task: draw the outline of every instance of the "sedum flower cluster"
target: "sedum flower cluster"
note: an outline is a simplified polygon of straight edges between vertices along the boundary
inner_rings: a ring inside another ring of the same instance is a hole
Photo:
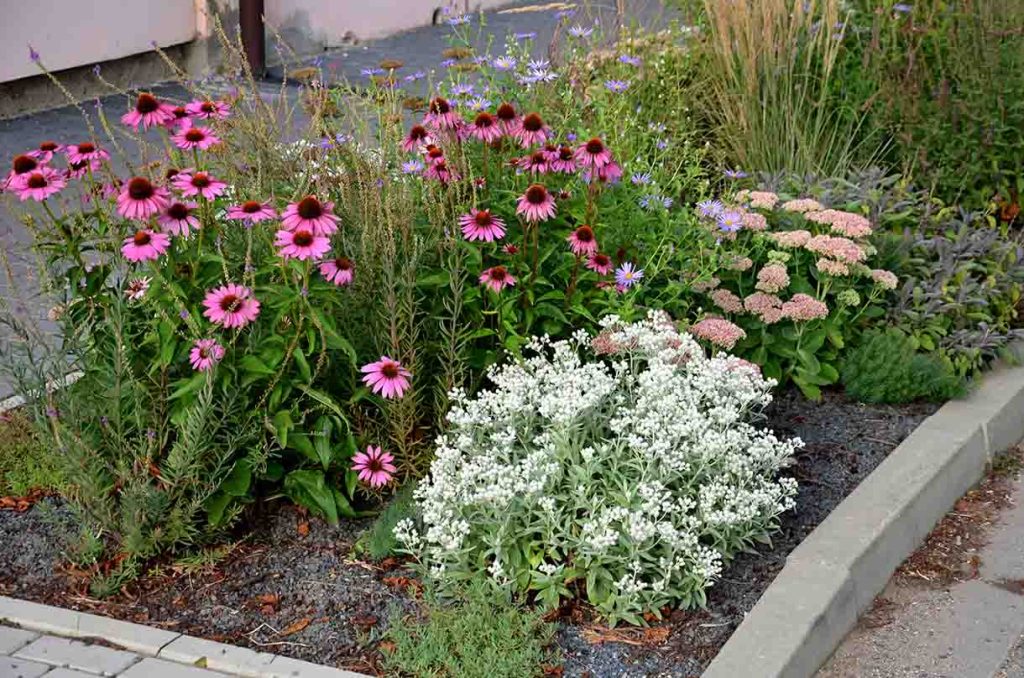
[[[651,312],[645,321],[627,324],[609,315],[596,338],[579,331],[569,342],[534,337],[523,360],[490,371],[493,387],[472,397],[454,392],[447,434],[439,438],[429,476],[416,489],[416,516],[399,522],[394,532],[406,551],[417,558],[424,572],[443,585],[479,575],[520,592],[533,592],[537,600],[553,608],[563,598],[581,594],[610,619],[640,623],[643,612],[657,613],[663,606],[699,606],[725,564],[737,551],[767,540],[781,513],[793,507],[797,482],[776,476],[802,444],[798,439],[784,441],[752,422],[770,401],[773,381],[763,378],[757,366],[724,353],[710,357],[663,312]]]

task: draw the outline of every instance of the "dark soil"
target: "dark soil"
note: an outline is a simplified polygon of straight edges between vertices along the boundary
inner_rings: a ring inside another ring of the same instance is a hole
[[[159,564],[115,597],[97,601],[88,595],[88,574],[67,564],[66,545],[73,534],[68,512],[58,500],[47,499],[26,512],[0,511],[0,594],[93,612],[371,674],[379,670],[378,644],[391,611],[412,609],[415,599],[399,563],[372,564],[352,555],[352,546],[367,523],[351,521],[332,527],[289,506],[275,505],[250,522],[248,535],[207,562]],[[820,403],[809,403],[793,392],[779,394],[766,423],[783,436],[800,436],[806,444],[790,471],[800,483],[796,510],[784,516],[772,550],[740,556],[725,571],[721,581],[709,590],[707,610],[674,613],[664,622],[645,629],[606,629],[583,609],[570,610],[562,620],[558,640],[566,676],[608,678],[630,676],[698,676],[781,569],[793,548],[936,407],[932,405],[870,406],[850,402],[829,392]]]

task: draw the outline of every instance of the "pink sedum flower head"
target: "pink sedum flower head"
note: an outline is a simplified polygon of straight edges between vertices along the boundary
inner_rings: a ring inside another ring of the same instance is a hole
[[[505,234],[506,225],[501,219],[491,214],[489,210],[472,209],[470,213],[460,216],[459,221],[463,235],[468,241],[478,241],[491,242],[501,239]]]
[[[322,202],[312,195],[308,195],[304,198],[287,206],[282,216],[282,227],[287,230],[296,230],[303,229],[312,231],[316,235],[328,236],[338,231],[338,217],[333,214],[333,202]]]
[[[785,317],[795,321],[809,321],[823,318],[828,315],[828,306],[823,302],[819,301],[808,295],[803,293],[794,294],[790,300],[782,303],[782,312]]]
[[[530,113],[523,117],[520,121],[514,133],[515,138],[518,140],[523,148],[527,148],[538,145],[543,145],[551,135],[550,130],[544,123],[542,118],[536,113]]]
[[[468,129],[469,136],[484,143],[491,143],[501,138],[503,134],[500,122],[494,115],[485,111],[481,111],[476,116]]]
[[[383,355],[379,361],[364,365],[360,370],[364,374],[362,381],[371,388],[372,392],[381,394],[384,398],[395,399],[401,398],[409,387],[412,374],[397,361]]]
[[[152,93],[140,93],[137,98],[133,109],[121,117],[122,124],[138,129],[140,125],[145,129],[155,126],[161,126],[174,119],[172,106],[159,100]]]
[[[808,198],[801,198],[788,201],[782,204],[781,208],[786,211],[801,213],[824,210],[824,208],[818,201]]]
[[[397,470],[393,463],[394,459],[392,454],[382,451],[381,447],[376,447],[369,445],[365,453],[361,452],[354,455],[351,470],[357,472],[359,480],[375,488],[387,485],[392,479]]]
[[[691,326],[690,330],[697,338],[702,339],[716,346],[729,350],[733,348],[737,341],[746,337],[745,331],[733,323],[724,318],[706,318]]]
[[[748,193],[749,205],[752,208],[770,210],[774,208],[779,199],[777,193],[766,191],[752,191]]]
[[[20,201],[25,201],[31,199],[40,202],[61,191],[66,185],[64,177],[57,171],[49,167],[41,166],[36,170],[20,177],[18,183],[14,186],[14,190]]]
[[[190,352],[190,362],[193,368],[197,371],[204,372],[209,370],[225,356],[225,349],[221,346],[213,339],[201,339],[196,341]]]
[[[613,161],[612,154],[601,139],[596,137],[577,147],[575,154],[575,158],[581,167],[599,170]]]
[[[777,245],[785,249],[799,248],[804,246],[811,238],[812,234],[806,230],[796,230],[792,231],[771,232],[766,235]]]
[[[206,150],[213,146],[221,143],[221,139],[209,130],[202,127],[182,128],[177,134],[172,136],[172,139],[178,148],[186,150],[197,149],[202,150]]]
[[[327,281],[339,286],[348,286],[353,282],[354,276],[354,263],[349,259],[345,257],[338,257],[334,259],[326,261],[320,264],[319,269],[320,273]]]
[[[121,251],[125,258],[133,262],[156,260],[166,252],[170,245],[169,235],[149,229],[140,229],[132,236],[125,238]]]
[[[716,289],[710,295],[713,302],[719,308],[723,311],[729,313],[742,313],[744,309],[743,301],[736,295],[732,292],[726,289]]]
[[[77,144],[72,144],[64,147],[64,152],[67,158],[69,164],[76,164],[94,161],[100,161],[110,158],[109,153],[90,142],[85,142]]]
[[[783,319],[784,315],[782,310],[783,304],[782,300],[776,295],[762,292],[756,292],[746,297],[743,301],[743,308],[754,315],[764,323],[769,325],[778,322]]]
[[[117,210],[120,215],[129,219],[143,220],[166,209],[169,203],[168,193],[166,189],[154,186],[149,180],[143,177],[134,177],[126,183],[117,198]]]
[[[607,275],[613,270],[614,265],[611,259],[607,254],[597,253],[590,256],[586,264],[586,268],[594,271],[600,275]]]
[[[870,274],[873,281],[882,288],[888,290],[895,290],[898,284],[898,277],[893,273],[883,269],[873,269]]]
[[[201,119],[223,119],[230,116],[230,107],[227,103],[222,101],[202,100],[196,100],[191,102],[186,106],[186,110],[189,115]]]
[[[278,254],[286,259],[295,258],[300,260],[313,259],[319,259],[330,250],[330,241],[327,236],[317,235],[306,227],[294,230],[281,229],[277,231],[275,245],[278,249]]]
[[[410,129],[406,136],[401,143],[402,150],[406,152],[413,152],[425,146],[432,144],[433,140],[428,130],[422,125],[413,125]]]
[[[556,207],[554,198],[542,184],[532,184],[518,200],[516,214],[522,215],[528,222],[535,223],[553,218],[556,212]]]
[[[586,257],[596,254],[598,250],[598,244],[593,229],[587,225],[582,225],[573,231],[566,239],[569,243],[571,251],[577,256],[582,257]]]
[[[199,195],[206,199],[211,200],[224,193],[227,189],[227,184],[217,179],[208,173],[203,171],[192,172],[188,171],[182,171],[175,175],[172,180],[174,187],[180,191],[183,196],[188,197]]]
[[[247,225],[277,218],[277,212],[271,205],[269,201],[265,202],[254,201],[250,200],[228,208],[226,215],[228,219],[244,221]]]
[[[197,207],[196,203],[174,202],[167,207],[158,217],[158,222],[164,230],[176,236],[188,236],[194,228],[198,230],[201,226],[199,220],[193,212]]]
[[[250,289],[240,285],[231,283],[208,292],[203,302],[206,309],[203,314],[209,321],[227,328],[241,328],[255,320],[260,310],[260,302],[254,298]]]
[[[515,285],[516,280],[508,271],[504,266],[499,265],[487,269],[483,271],[479,278],[480,283],[498,293],[499,293],[506,287]]]
[[[785,265],[778,263],[770,263],[757,272],[757,281],[755,288],[760,291],[773,294],[778,292],[787,287],[790,283],[790,279]]]

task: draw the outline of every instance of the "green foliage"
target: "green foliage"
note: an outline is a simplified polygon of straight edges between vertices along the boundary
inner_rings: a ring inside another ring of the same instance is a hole
[[[519,607],[506,595],[485,584],[476,583],[468,586],[452,600],[442,600],[432,596],[425,597],[423,612],[417,616],[396,614],[392,616],[388,637],[395,646],[385,654],[385,666],[389,675],[420,677],[435,676],[458,676],[462,678],[526,678],[543,675],[543,666],[555,663],[548,647],[554,635],[555,627],[543,621],[542,614]]]
[[[398,542],[394,534],[394,528],[400,520],[412,515],[412,510],[414,485],[410,483],[400,489],[362,535],[356,545],[356,549],[365,553],[372,559],[378,561],[395,554],[398,547]]]
[[[5,413],[0,419],[0,496],[23,496],[34,490],[58,490],[62,484],[62,480],[51,452],[44,447],[38,438],[31,421],[18,411]]]
[[[965,383],[955,372],[949,362],[939,355],[920,352],[912,339],[895,329],[875,330],[865,333],[856,347],[846,353],[842,369],[842,382],[847,394],[859,401],[869,403],[905,403],[920,400],[940,402],[961,396],[965,391]]]

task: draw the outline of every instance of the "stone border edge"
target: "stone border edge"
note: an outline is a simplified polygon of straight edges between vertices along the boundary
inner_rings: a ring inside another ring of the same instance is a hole
[[[809,678],[829,658],[901,563],[920,545],[936,524],[966,491],[980,481],[991,458],[1024,439],[1024,368],[1003,363],[984,375],[979,386],[967,398],[948,402],[910,434],[787,558],[786,564],[705,671],[702,678],[735,678],[741,676],[772,678]],[[1024,362],[1024,341],[1010,347],[1017,364]]]
[[[81,640],[97,639],[148,657],[154,657],[177,663],[249,678],[370,678],[365,675],[241,647],[219,643],[174,632],[97,615],[8,597],[0,595],[0,622],[36,632]]]

